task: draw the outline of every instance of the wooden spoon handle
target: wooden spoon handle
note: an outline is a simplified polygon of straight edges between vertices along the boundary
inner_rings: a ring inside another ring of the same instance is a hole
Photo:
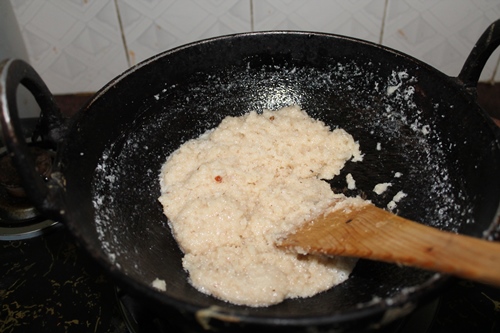
[[[500,243],[488,241],[443,231],[404,219],[372,205],[346,213],[337,211],[314,220],[311,224],[305,225],[299,230],[282,241],[278,246],[291,248],[296,247],[308,253],[321,253],[331,255],[351,256],[407,265],[455,275],[464,278],[495,285],[500,287]]]

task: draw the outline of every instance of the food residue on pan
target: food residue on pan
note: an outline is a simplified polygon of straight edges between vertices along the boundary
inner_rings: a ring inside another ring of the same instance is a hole
[[[378,183],[380,184],[376,184],[373,190],[376,194],[380,195],[386,191],[391,185],[392,187],[392,183]]]
[[[349,190],[353,190],[356,189],[356,183],[351,173],[348,173],[346,176],[347,187]]]
[[[153,287],[161,291],[166,291],[166,281],[158,278],[157,278],[151,283],[152,287]]]
[[[407,195],[405,192],[401,191],[399,191],[387,205],[387,207],[389,210],[393,210],[397,207],[397,203],[402,199],[406,197]]]
[[[264,110],[262,114],[251,112],[240,117],[228,117],[215,129],[185,143],[169,156],[160,173],[161,195],[159,199],[168,218],[171,230],[183,253],[183,267],[189,274],[190,283],[200,291],[232,303],[251,306],[266,306],[280,302],[287,298],[309,297],[346,280],[355,264],[354,259],[300,255],[275,248],[275,241],[290,232],[298,226],[324,212],[335,209],[335,202],[340,199],[357,204],[365,203],[361,198],[347,198],[341,194],[334,194],[325,179],[330,179],[339,174],[347,160],[361,161],[362,157],[358,143],[343,129],[330,130],[323,122],[313,119],[296,105],[275,111]]]

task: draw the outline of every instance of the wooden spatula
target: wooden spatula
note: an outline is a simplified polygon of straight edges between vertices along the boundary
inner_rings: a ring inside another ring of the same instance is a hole
[[[500,286],[500,243],[484,240],[443,231],[408,220],[376,207],[371,204],[349,210],[339,210],[322,216],[300,227],[297,231],[278,242],[276,246],[293,250],[303,253],[334,255],[356,257],[401,264],[454,275],[460,277],[485,283]]]

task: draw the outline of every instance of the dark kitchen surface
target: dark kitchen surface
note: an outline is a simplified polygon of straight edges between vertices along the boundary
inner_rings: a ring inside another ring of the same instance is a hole
[[[23,240],[0,240],[0,332],[84,332],[107,333],[128,333],[129,331],[119,309],[114,286],[101,269],[76,245],[74,240],[61,225],[57,225],[41,236]],[[434,333],[457,332],[500,332],[500,289],[462,280],[453,280],[439,298],[406,322],[397,332],[425,332]],[[490,115],[500,119],[500,85],[480,84],[478,88],[478,101]],[[75,113],[91,95],[81,94],[55,96],[57,102],[65,114],[70,115]],[[168,332],[178,332],[174,329]]]

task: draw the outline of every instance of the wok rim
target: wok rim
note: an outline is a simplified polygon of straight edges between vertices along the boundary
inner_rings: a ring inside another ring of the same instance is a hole
[[[238,324],[252,324],[278,326],[315,326],[343,324],[357,320],[377,317],[383,322],[383,314],[392,309],[400,309],[409,304],[414,305],[412,311],[423,303],[435,298],[437,293],[450,281],[451,277],[443,274],[436,273],[423,283],[413,287],[407,287],[415,289],[399,297],[403,293],[397,292],[398,299],[393,302],[388,298],[382,298],[376,302],[361,303],[359,307],[344,311],[325,315],[296,317],[274,317],[245,314],[245,306],[237,307],[237,309],[224,309],[221,313],[239,318]],[[81,109],[73,119],[76,123],[80,117],[84,117],[87,110],[91,108],[95,101],[99,100],[119,82],[125,79],[131,74],[152,63],[162,58],[186,49],[209,43],[237,38],[279,35],[294,35],[326,37],[335,40],[343,40],[363,45],[363,47],[374,48],[404,59],[430,71],[437,72],[450,79],[445,83],[455,85],[467,98],[474,98],[455,77],[447,75],[430,65],[414,57],[389,47],[365,40],[331,33],[288,30],[265,31],[237,33],[203,39],[186,44],[161,52],[134,65],[110,81],[94,94]],[[107,255],[101,249],[101,253],[91,252],[92,246],[82,234],[77,222],[67,221],[66,225],[96,261],[117,281],[133,294],[141,299],[152,300],[156,303],[187,311],[193,314],[205,308],[196,304],[182,300],[155,290],[144,282],[129,276],[113,264],[102,257]],[[489,238],[495,231],[495,220],[498,228],[500,221],[500,200],[497,204],[498,209],[489,229],[484,230],[482,238]],[[500,148],[500,131],[492,131]],[[473,102],[480,108],[475,100]],[[489,119],[493,126],[493,121]]]

